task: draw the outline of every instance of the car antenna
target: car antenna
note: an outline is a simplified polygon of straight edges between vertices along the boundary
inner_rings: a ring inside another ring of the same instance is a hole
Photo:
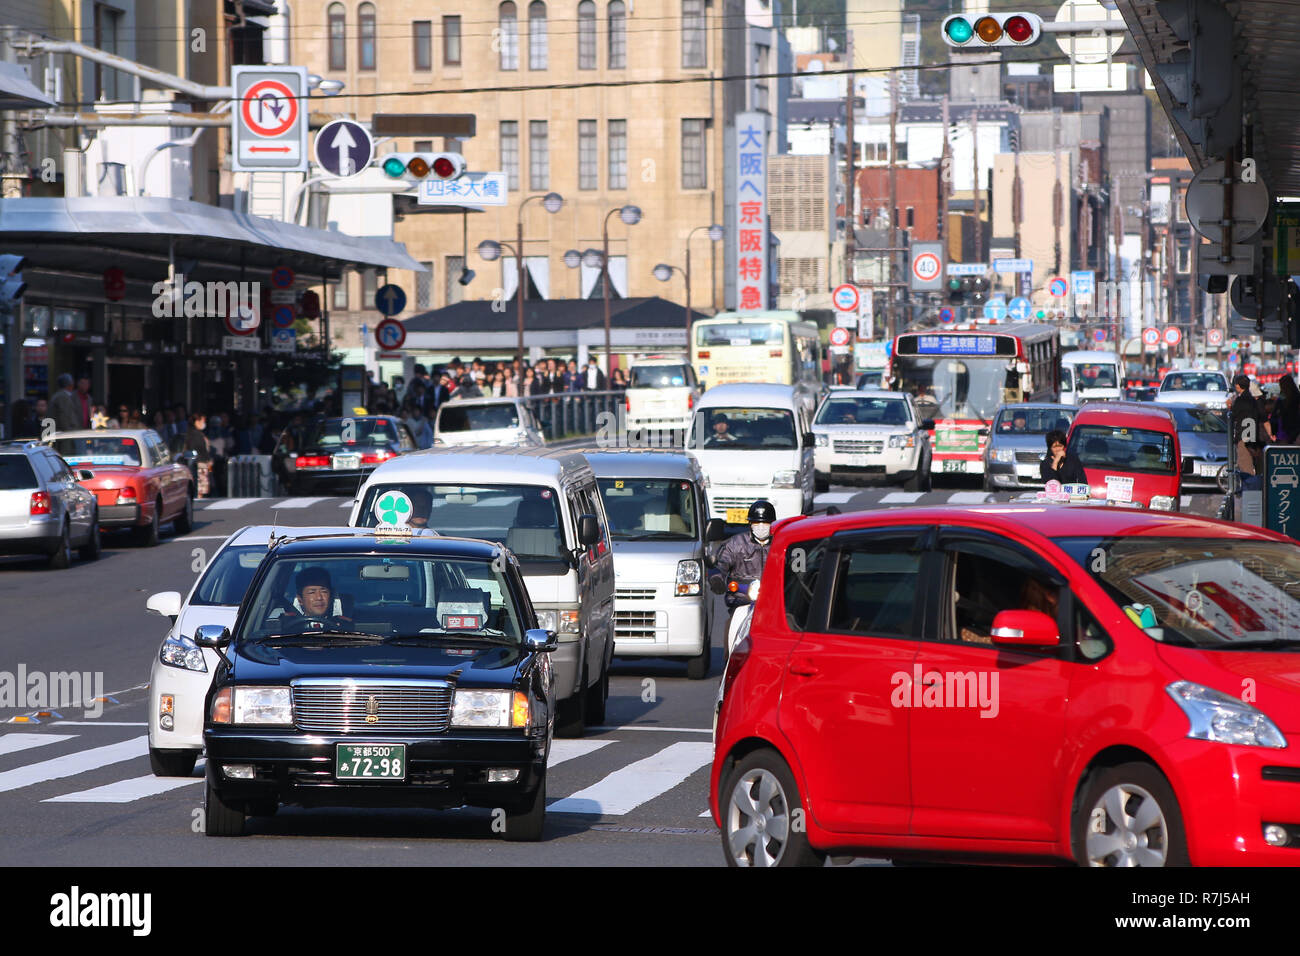
[[[278,508],[273,513],[272,529],[268,541],[268,551],[274,549],[280,543],[288,537],[287,533],[277,538],[276,529],[278,522]]]

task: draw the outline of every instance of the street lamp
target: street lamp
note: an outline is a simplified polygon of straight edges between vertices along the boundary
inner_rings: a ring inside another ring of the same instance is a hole
[[[608,229],[609,219],[614,213],[618,213],[622,222],[629,226],[639,223],[642,213],[639,207],[629,204],[609,210],[604,218],[602,228],[602,250],[601,255],[604,310],[605,349],[608,381],[612,381],[614,364],[611,343],[609,253],[609,242]],[[589,250],[588,256],[595,250]]]
[[[563,207],[564,199],[556,191],[527,197],[520,203],[517,224],[516,241],[513,248],[508,244],[489,239],[481,242],[477,248],[479,256],[489,263],[500,258],[503,248],[513,253],[516,259],[517,285],[517,356],[521,370],[524,364],[524,317],[525,277],[523,255],[524,244],[522,222],[524,207],[533,200],[541,200],[543,208],[549,213],[555,214]]]
[[[696,227],[688,233],[686,244],[685,270],[663,263],[656,265],[652,271],[655,278],[662,282],[666,282],[671,279],[673,272],[679,272],[683,274],[685,283],[686,295],[685,299],[686,317],[687,348],[690,348],[690,335],[692,323],[691,298],[691,270],[690,241],[694,234],[701,230],[706,230],[711,241],[720,241],[725,234],[722,226],[714,225]]]

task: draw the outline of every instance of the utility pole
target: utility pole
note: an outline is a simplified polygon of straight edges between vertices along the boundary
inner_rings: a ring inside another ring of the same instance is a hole
[[[1020,172],[1020,136],[1018,131],[1015,139],[1013,152],[1014,162],[1014,169],[1012,191],[1012,210],[1014,237],[1014,254],[1017,259],[1022,256],[1021,241],[1021,229],[1023,210],[1022,182]]]
[[[854,137],[855,91],[855,75],[852,71],[853,65],[853,34],[849,30],[847,34],[846,51],[850,71],[847,76],[846,133],[845,163],[846,169],[845,192],[845,281],[851,284],[856,284],[855,258],[856,254],[856,205],[855,201],[856,187],[856,148]]]
[[[980,170],[978,158],[978,115],[976,106],[971,111],[972,152],[973,160],[973,188],[975,223],[974,248],[975,262],[983,262],[982,231],[982,218],[980,180]]]
[[[1060,134],[1061,112],[1059,107],[1053,109],[1053,145],[1055,165],[1055,176],[1053,196],[1054,273],[1059,274],[1062,268],[1061,229],[1063,221],[1063,204],[1064,196],[1061,181],[1061,165]]]
[[[890,97],[891,103],[889,145],[890,235],[889,239],[890,253],[890,283],[899,282],[897,264],[899,254],[895,251],[898,247],[898,213],[896,143],[896,132],[898,116],[898,72],[893,70],[890,74]],[[891,296],[888,317],[888,337],[891,342],[897,333],[899,290],[894,289]]]
[[[938,182],[939,200],[939,210],[938,235],[946,259],[951,253],[949,245],[948,215],[952,173],[951,165],[952,161],[949,137],[949,99],[946,93],[942,98],[943,144]]]

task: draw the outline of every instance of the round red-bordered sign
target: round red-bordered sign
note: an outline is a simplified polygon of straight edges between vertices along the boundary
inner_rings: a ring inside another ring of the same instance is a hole
[[[406,338],[405,328],[402,323],[392,319],[385,319],[375,326],[374,333],[377,342],[382,349],[390,351],[402,348]]]
[[[291,89],[282,81],[267,79],[253,84],[244,95],[241,106],[241,115],[245,125],[255,135],[268,138],[279,136],[292,127],[298,117],[298,102]],[[261,101],[264,95],[271,95],[284,104],[278,114]],[[256,106],[257,119],[254,119],[254,106]]]
[[[912,270],[915,276],[923,282],[929,282],[934,280],[939,276],[942,266],[939,257],[932,253],[925,252],[917,255],[913,261]]]
[[[240,306],[231,314],[224,317],[223,322],[228,332],[233,335],[245,336],[254,334],[260,326],[260,318],[252,309],[245,306]]]
[[[1175,326],[1170,326],[1165,329],[1163,338],[1166,345],[1175,346],[1181,342],[1182,338],[1181,330]]]
[[[847,312],[857,312],[860,305],[860,298],[858,290],[855,286],[846,283],[836,287],[832,294],[834,306],[840,311]]]
[[[849,329],[845,327],[836,327],[831,330],[829,336],[829,344],[833,346],[844,346],[849,344],[851,339],[851,333]]]
[[[1146,328],[1142,334],[1142,340],[1146,346],[1154,346],[1159,345],[1161,338],[1159,330],[1155,328]]]
[[[1209,329],[1207,332],[1207,344],[1210,346],[1222,346],[1224,341],[1224,335],[1222,329]]]

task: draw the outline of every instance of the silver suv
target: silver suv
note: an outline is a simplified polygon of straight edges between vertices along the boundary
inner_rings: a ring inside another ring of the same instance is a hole
[[[0,443],[0,555],[25,554],[47,554],[51,568],[60,569],[70,566],[72,547],[79,547],[81,557],[86,560],[98,559],[101,549],[98,510],[95,494],[77,483],[89,477],[89,472],[74,473],[56,451],[34,442]]]

